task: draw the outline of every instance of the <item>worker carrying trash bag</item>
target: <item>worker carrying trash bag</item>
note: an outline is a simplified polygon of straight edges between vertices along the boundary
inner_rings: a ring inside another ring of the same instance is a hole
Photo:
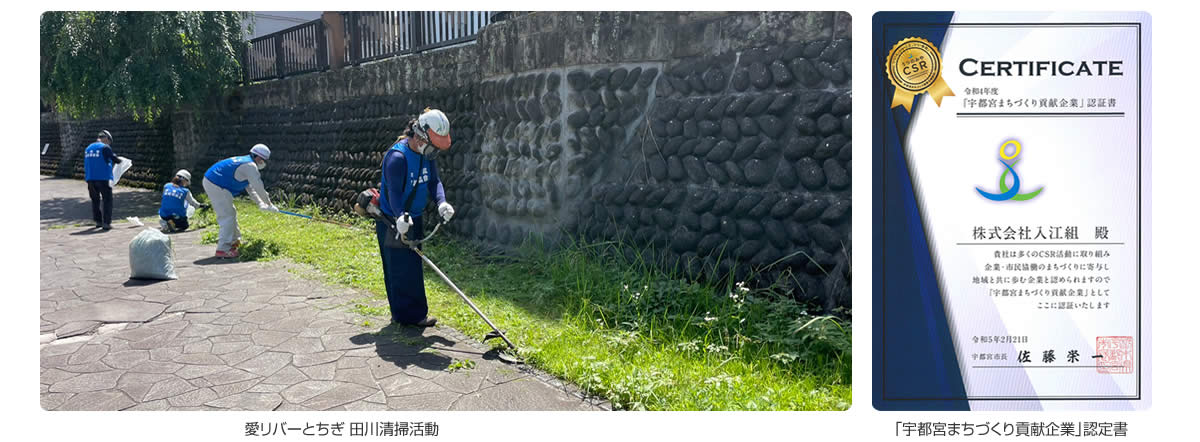
[[[191,176],[190,172],[185,169],[181,169],[176,173],[171,182],[164,185],[160,209],[159,212],[161,232],[178,232],[185,231],[189,226],[188,207],[197,208],[202,206],[192,195],[189,189]]]
[[[263,144],[255,144],[248,155],[227,158],[216,163],[207,170],[202,184],[209,197],[219,225],[218,243],[215,257],[220,258],[235,258],[239,255],[238,248],[240,241],[240,231],[238,227],[236,210],[233,204],[233,197],[247,190],[261,210],[279,212],[278,208],[272,204],[261,180],[260,170],[265,169],[271,153],[269,148]]]
[[[107,231],[111,229],[111,223],[113,208],[113,196],[112,181],[114,177],[113,170],[114,163],[119,163],[124,161],[115,155],[110,146],[112,142],[112,135],[108,130],[103,130],[98,133],[96,141],[85,148],[84,155],[85,180],[87,184],[92,207],[93,220],[96,228],[100,228]]]
[[[413,240],[423,235],[423,213],[431,194],[438,203],[438,210],[444,221],[448,221],[454,214],[454,208],[446,202],[444,188],[438,177],[436,164],[434,159],[439,152],[448,150],[451,144],[449,119],[440,111],[427,109],[416,119],[411,121],[406,131],[383,156],[381,185],[378,199],[380,210],[386,218],[394,220],[395,231],[387,220],[376,220],[376,230],[384,273],[385,285],[393,323],[426,327],[436,325],[437,319],[428,315],[428,305],[425,292],[422,261],[416,253],[406,247],[389,247],[395,241],[385,241],[386,235],[399,233]]]

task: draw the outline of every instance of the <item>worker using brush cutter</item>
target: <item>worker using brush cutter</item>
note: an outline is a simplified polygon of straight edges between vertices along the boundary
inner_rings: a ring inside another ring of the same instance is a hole
[[[423,233],[423,213],[430,197],[434,198],[438,204],[438,211],[445,222],[454,215],[454,208],[446,201],[443,186],[438,177],[435,158],[438,153],[449,149],[451,144],[449,120],[442,111],[427,109],[417,118],[410,121],[404,135],[400,136],[384,155],[380,190],[378,194],[378,210],[383,215],[377,217],[376,230],[384,273],[386,290],[393,323],[428,327],[437,323],[436,318],[429,316],[424,284],[422,259],[403,243],[404,238],[420,238]],[[360,203],[360,214],[367,214]]]
[[[361,216],[374,218],[385,274],[385,284],[394,323],[433,326],[437,320],[429,316],[423,281],[423,263],[428,266],[492,329],[482,340],[501,339],[507,346],[507,351],[497,351],[496,357],[507,363],[521,363],[517,347],[421,249],[421,245],[435,235],[439,228],[453,217],[454,209],[446,202],[433,157],[450,147],[449,123],[440,111],[427,109],[418,119],[410,122],[405,134],[385,153],[381,186],[383,191],[374,188],[361,191],[355,198],[354,211]],[[425,237],[421,213],[428,199],[429,186],[434,189],[441,221],[434,224],[429,234]]]
[[[219,233],[216,254],[216,258],[235,258],[239,255],[238,248],[240,244],[240,231],[238,227],[236,210],[233,204],[233,197],[247,190],[261,210],[279,212],[278,208],[272,204],[261,180],[260,170],[265,169],[271,153],[269,148],[263,144],[256,144],[250,150],[249,155],[232,157],[220,161],[211,166],[204,175],[203,186],[211,201],[219,226]]]
[[[164,232],[170,232],[185,231],[189,226],[188,205],[197,209],[202,205],[193,197],[189,189],[191,176],[190,172],[185,169],[181,169],[176,173],[171,182],[164,185],[159,213],[160,219],[160,230]]]

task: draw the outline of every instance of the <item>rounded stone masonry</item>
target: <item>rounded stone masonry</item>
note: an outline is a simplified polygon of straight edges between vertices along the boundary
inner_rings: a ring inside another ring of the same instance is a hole
[[[794,168],[790,162],[786,161],[776,161],[777,166],[775,176],[776,181],[782,190],[790,190],[795,188],[799,182],[799,180]]]
[[[583,70],[575,70],[567,74],[568,85],[575,91],[581,91],[587,88],[590,77]]]
[[[819,132],[823,135],[830,135],[838,132],[840,128],[841,123],[840,119],[831,114],[822,114],[817,121],[817,127]]]
[[[822,140],[822,142],[818,144],[816,149],[813,154],[813,158],[820,160],[830,158],[836,155],[842,147],[848,140],[843,134],[834,134]]]
[[[840,199],[835,201],[827,207],[825,211],[819,216],[822,223],[833,226],[837,225],[848,219],[851,208],[851,202],[847,199]]]
[[[828,180],[829,188],[836,190],[847,189],[850,185],[850,176],[847,170],[834,158],[829,158],[824,161],[823,165],[823,169]]]
[[[743,115],[749,105],[754,99],[752,96],[742,95],[734,98],[726,108],[724,112],[727,117],[738,117]]]
[[[810,157],[805,157],[797,162],[797,171],[800,182],[809,190],[820,190],[825,186],[826,182],[825,174],[820,164],[814,159]]]
[[[642,67],[634,67],[628,71],[628,74],[625,79],[620,86],[620,90],[628,91],[632,89],[637,85],[641,78],[642,72]]]
[[[736,141],[742,135],[741,128],[733,118],[724,118],[720,120],[720,135],[729,141]]]
[[[609,90],[617,90],[623,85],[625,80],[629,73],[627,69],[623,67],[620,67],[613,70],[609,76],[608,83]]]
[[[808,226],[808,232],[814,243],[819,246],[827,252],[836,252],[840,251],[842,244],[841,236],[832,228],[824,224],[813,224]]]
[[[845,116],[850,114],[852,105],[852,98],[851,93],[847,92],[837,96],[832,104],[831,111],[835,116]]]
[[[755,97],[747,104],[745,111],[745,115],[752,117],[758,116],[765,112],[772,103],[777,99],[778,95],[768,93],[770,94],[762,94]]]
[[[800,94],[797,111],[800,115],[812,118],[816,118],[823,114],[831,111],[835,97],[832,93],[821,91],[811,91]]]
[[[759,146],[760,142],[760,138],[756,136],[748,136],[742,138],[736,143],[734,152],[731,158],[736,161],[740,161],[751,157]]]
[[[315,104],[301,109],[248,109],[226,142],[231,152],[251,132],[296,152],[280,151],[281,161],[265,174],[270,183],[307,200],[337,206],[347,200],[340,193],[378,180],[379,145],[394,139],[405,118],[428,104],[454,110],[456,147],[439,164],[450,198],[461,203],[455,231],[493,246],[512,246],[528,235],[564,228],[600,241],[623,234],[638,247],[658,246],[657,260],[691,268],[692,273],[718,278],[735,264],[744,269],[794,255],[783,262],[797,275],[795,285],[822,297],[824,276],[813,263],[832,264],[849,236],[850,204],[852,96],[849,90],[849,40],[835,39],[791,42],[655,62],[613,62],[548,68],[478,80],[458,88]],[[724,260],[718,265],[713,255],[723,250]]]
[[[746,179],[751,186],[762,186],[770,182],[774,177],[774,173],[777,167],[773,163],[757,159],[751,159],[746,163],[745,170]]]
[[[748,70],[750,82],[756,89],[764,89],[772,85],[772,76],[771,72],[763,62],[754,62],[749,65]]]
[[[793,76],[782,60],[775,60],[769,67],[770,72],[776,87],[788,87],[793,81]]]
[[[719,92],[725,89],[727,79],[724,71],[715,67],[710,67],[703,75],[702,79],[706,90],[713,92]]]

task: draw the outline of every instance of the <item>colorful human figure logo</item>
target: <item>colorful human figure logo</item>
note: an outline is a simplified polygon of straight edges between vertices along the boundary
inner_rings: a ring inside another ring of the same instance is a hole
[[[984,197],[990,200],[997,201],[1005,201],[1009,200],[1022,201],[1030,200],[1038,196],[1044,188],[1044,186],[1032,192],[1024,193],[1019,193],[1021,184],[1020,179],[1014,167],[1019,161],[1017,158],[1021,153],[1022,146],[1019,141],[1014,140],[1010,140],[1001,145],[1000,152],[1000,161],[1006,170],[1004,171],[999,180],[999,187],[1000,193],[990,193],[976,187],[977,192]],[[1006,149],[1010,144],[1015,146],[1012,156],[1006,155]],[[1011,172],[1013,180],[1011,188],[1007,185],[1007,178]],[[1004,160],[1012,160],[1011,164]]]

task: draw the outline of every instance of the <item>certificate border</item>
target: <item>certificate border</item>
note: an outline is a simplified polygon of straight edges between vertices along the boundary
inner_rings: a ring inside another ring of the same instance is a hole
[[[940,400],[1019,401],[1037,401],[1141,400],[1142,376],[1142,251],[1142,157],[1142,105],[1144,101],[1142,89],[1143,62],[1142,55],[1142,22],[1019,23],[883,23],[878,39],[885,39],[888,27],[985,27],[1056,27],[1060,28],[1083,27],[1134,27],[1137,31],[1138,78],[1137,114],[1137,173],[1138,177],[1137,220],[1137,352],[1138,356],[1136,391],[1135,396],[1042,396],[1024,397],[986,396],[895,398],[888,398],[886,385],[887,371],[887,357],[882,355],[881,401],[936,401]],[[886,348],[886,298],[887,287],[886,280],[886,253],[881,258],[881,278],[884,282],[881,288],[881,319],[882,347],[879,351],[883,354]],[[887,110],[886,85],[883,86],[879,104],[878,124],[884,124]],[[887,215],[886,204],[882,207],[881,221],[886,224]],[[882,131],[876,141],[886,149],[884,136]],[[880,233],[884,243],[880,247],[886,246],[886,230]],[[883,186],[883,200],[887,202],[887,186]],[[887,174],[886,166],[882,172],[885,182]],[[874,78],[877,82],[883,80],[876,74]]]

